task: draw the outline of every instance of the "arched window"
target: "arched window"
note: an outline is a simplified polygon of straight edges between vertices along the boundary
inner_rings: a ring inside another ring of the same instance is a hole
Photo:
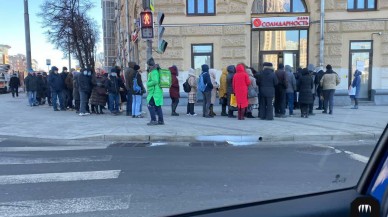
[[[254,0],[252,7],[252,14],[269,13],[300,13],[307,12],[306,5],[304,1],[305,0]]]

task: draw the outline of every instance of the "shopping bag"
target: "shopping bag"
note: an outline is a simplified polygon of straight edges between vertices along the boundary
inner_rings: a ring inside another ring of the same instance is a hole
[[[354,88],[351,86],[349,86],[348,92],[349,96],[352,96],[356,95],[356,88]]]
[[[159,70],[160,80],[160,87],[163,88],[170,88],[172,81],[171,74],[170,70],[166,69],[161,69]]]
[[[231,94],[230,99],[230,106],[235,107],[237,107],[237,103],[236,99],[235,94]]]

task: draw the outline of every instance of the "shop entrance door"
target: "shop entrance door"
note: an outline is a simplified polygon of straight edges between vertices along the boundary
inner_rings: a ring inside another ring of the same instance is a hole
[[[298,51],[262,51],[259,57],[261,70],[264,62],[271,62],[276,70],[277,68],[279,63],[281,63],[284,65],[289,65],[293,68],[293,72],[299,65],[298,66],[299,59],[298,61],[299,56]]]

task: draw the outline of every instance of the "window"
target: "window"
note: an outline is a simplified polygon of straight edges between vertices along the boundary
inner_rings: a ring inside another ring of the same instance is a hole
[[[215,15],[215,0],[186,0],[187,15],[194,16],[202,16]]]
[[[302,0],[285,0],[281,1],[277,0],[255,0],[253,3],[252,8],[252,12],[253,14],[260,13],[302,13],[307,12],[305,2]]]
[[[209,65],[210,68],[213,68],[213,44],[192,44],[191,49],[192,56],[191,63],[193,69],[200,69],[203,64],[205,64]]]
[[[348,0],[348,10],[376,10],[376,0]]]

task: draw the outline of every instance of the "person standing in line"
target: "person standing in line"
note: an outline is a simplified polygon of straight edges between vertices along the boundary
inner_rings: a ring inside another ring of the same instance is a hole
[[[212,86],[213,84],[213,89],[211,91],[211,96],[209,112],[209,116],[216,116],[216,113],[214,111],[214,105],[216,101],[217,93],[217,91],[219,87],[219,85],[216,80],[216,70],[214,69],[210,69],[209,72],[211,80]]]
[[[103,106],[106,104],[106,92],[105,83],[106,79],[101,73],[101,71],[97,71],[96,76],[93,83],[93,88],[91,94],[90,103],[92,107],[92,111],[94,110],[96,114],[104,114],[102,107]]]
[[[113,115],[117,115],[119,114],[120,96],[120,88],[122,87],[121,82],[122,84],[120,77],[118,77],[117,71],[114,67],[113,69],[112,67],[111,72],[108,78],[105,82],[105,86],[108,92],[109,97],[110,111]]]
[[[362,72],[358,70],[356,70],[354,74],[354,78],[352,82],[351,87],[356,89],[355,91],[355,95],[350,95],[351,99],[353,99],[355,104],[354,105],[352,108],[353,109],[358,109],[358,102],[361,86],[361,78]]]
[[[48,79],[48,81],[52,95],[52,103],[54,111],[59,111],[58,106],[57,100],[58,98],[60,109],[61,111],[65,111],[65,109],[63,103],[62,94],[63,86],[63,82],[59,74],[58,73],[58,69],[56,66],[52,66]]]
[[[51,92],[50,87],[48,81],[48,77],[46,72],[43,72],[42,75],[43,80],[45,87],[45,96],[43,97],[47,98],[48,105],[51,106],[52,106],[51,96]]]
[[[308,68],[309,73],[313,80],[313,84],[312,91],[313,99],[311,104],[309,104],[309,115],[311,116],[315,115],[313,111],[314,109],[314,105],[316,93],[317,87],[315,81],[316,80],[315,78],[317,73],[313,70],[315,70],[315,66],[312,64],[308,64],[307,70]]]
[[[128,91],[127,92],[126,112],[126,116],[134,116],[132,113],[133,101],[132,103],[133,98],[132,95],[132,91],[129,91],[133,88],[131,85],[133,82],[131,78],[132,77],[136,74],[134,67],[135,67],[136,63],[134,62],[130,62],[129,61],[127,69],[126,67],[124,71],[124,76],[125,86]]]
[[[140,66],[138,65],[134,65],[134,73],[129,75],[129,90],[127,91],[131,92],[132,98],[132,110],[131,108],[133,118],[143,118],[143,116],[141,112],[142,100],[142,95],[147,92],[146,91],[142,81],[141,71],[140,70]]]
[[[16,73],[13,73],[9,83],[10,88],[12,93],[12,97],[14,98],[16,94],[16,98],[17,97],[19,96],[18,91],[18,90],[21,85],[20,80]]]
[[[45,104],[45,100],[46,86],[44,82],[43,77],[41,72],[38,72],[36,76],[37,84],[37,93],[36,97],[37,101],[37,105],[43,105]]]
[[[151,119],[151,121],[146,125],[150,126],[159,125],[164,125],[163,113],[162,109],[163,101],[163,91],[161,87],[160,86],[160,80],[159,67],[155,62],[153,58],[151,57],[147,62],[149,75],[148,73],[147,88],[148,93],[147,98],[148,108],[150,113]],[[156,115],[158,116],[158,120],[156,119]]]
[[[91,79],[92,73],[89,67],[88,69],[83,69],[78,77],[78,85],[80,97],[80,111],[79,116],[85,116],[90,115],[90,113],[87,108],[88,107],[90,106],[88,104],[89,100],[89,96],[91,92],[92,88],[92,77]]]
[[[213,85],[212,85],[210,76],[209,71],[209,66],[206,64],[201,65],[202,71],[200,78],[198,82],[198,87],[202,93],[203,97],[203,117],[207,118],[211,118],[214,117],[209,115],[210,110],[211,98],[211,92],[213,88]],[[205,87],[201,90],[201,86]],[[202,80],[201,78],[202,76]]]
[[[76,113],[79,113],[80,111],[80,95],[78,81],[78,77],[80,76],[80,72],[74,71],[73,74],[73,93],[74,103],[74,107],[76,111]]]
[[[298,86],[299,80],[302,76],[302,68],[300,67],[298,67],[296,71],[295,73],[294,71],[294,75],[296,80],[297,87]],[[298,90],[295,90],[294,95],[294,107],[295,109],[299,109],[298,96],[299,93]]]
[[[29,106],[35,106],[37,105],[36,94],[37,96],[38,83],[36,75],[35,77],[35,73],[31,68],[26,78],[24,80],[27,93],[28,97]]]
[[[233,114],[235,110],[235,108],[230,105],[231,99],[231,95],[234,94],[233,85],[233,78],[236,72],[236,69],[234,65],[229,65],[227,68],[228,73],[227,78],[227,98],[228,112],[228,116],[229,118],[233,118],[237,117]]]
[[[248,74],[246,73],[244,64],[238,64],[236,67],[236,73],[233,78],[233,89],[236,95],[236,98],[238,110],[238,120],[244,120],[244,115],[249,102],[248,101],[248,87],[250,84],[250,80]]]
[[[313,96],[311,93],[311,89],[313,88],[314,84],[308,69],[304,68],[303,70],[302,68],[302,75],[299,79],[298,88],[299,93],[299,97],[298,102],[300,103],[301,117],[308,118],[309,112],[309,106],[313,101]]]
[[[333,113],[334,93],[335,95],[336,86],[338,86],[340,82],[340,78],[336,72],[332,70],[332,67],[329,63],[326,67],[327,70],[323,76],[320,82],[320,84],[322,87],[324,98],[324,109],[322,113],[327,114],[327,110],[329,106],[329,114],[332,115]]]
[[[179,116],[179,115],[176,111],[178,104],[179,104],[180,92],[179,80],[178,80],[177,76],[179,76],[178,68],[174,65],[170,67],[169,68],[169,69],[171,73],[172,83],[169,89],[169,92],[171,100],[171,116]]]
[[[295,93],[297,88],[296,85],[296,80],[294,74],[293,75],[291,66],[287,65],[286,64],[285,68],[287,79],[287,83],[288,83],[286,92],[287,96],[288,106],[289,112],[289,116],[293,116],[294,115],[293,111],[294,105],[294,91]]]
[[[228,73],[225,67],[223,70],[222,68],[222,73],[220,78],[220,82],[219,93],[220,103],[222,107],[221,117],[222,116],[228,116],[227,112],[226,114],[227,100],[227,77]]]
[[[70,105],[68,104],[69,102],[69,91],[66,85],[65,86],[65,81],[69,73],[68,72],[68,71],[67,67],[63,67],[63,69],[61,73],[60,74],[61,80],[62,78],[63,85],[62,94],[63,104],[65,109],[68,109]]]
[[[248,102],[249,102],[247,110],[247,118],[255,118],[252,113],[254,105],[257,105],[258,103],[258,88],[256,82],[256,80],[250,67],[246,71],[248,75],[250,80],[250,84],[248,87]],[[251,93],[249,92],[254,93],[254,96],[250,96],[249,93]]]
[[[316,91],[318,99],[318,108],[317,106],[316,110],[323,110],[323,93],[322,88],[320,84],[320,80],[321,80],[324,74],[324,71],[320,68],[319,68],[317,73],[315,77],[315,83],[317,87],[317,91]]]
[[[284,69],[284,65],[280,62],[278,65],[278,70],[275,71],[278,81],[278,83],[275,88],[275,99],[274,103],[275,113],[275,117],[279,117],[283,118],[287,117],[285,115],[286,99],[285,101],[287,86],[288,86],[287,81],[286,73]]]
[[[73,72],[76,70],[72,68],[70,72],[66,74],[68,74],[65,80],[65,84],[67,92],[68,100],[67,99],[67,104],[70,110],[72,110],[74,109],[73,100]]]
[[[197,102],[197,80],[194,69],[190,68],[188,71],[188,82],[191,88],[189,93],[188,94],[187,114],[189,116],[197,116],[197,115],[194,110],[195,103]]]
[[[260,118],[263,120],[273,120],[273,100],[275,93],[275,87],[277,86],[278,82],[277,77],[274,72],[273,64],[268,62],[264,62],[266,63],[263,63],[263,70],[260,75],[259,79],[260,103]]]

